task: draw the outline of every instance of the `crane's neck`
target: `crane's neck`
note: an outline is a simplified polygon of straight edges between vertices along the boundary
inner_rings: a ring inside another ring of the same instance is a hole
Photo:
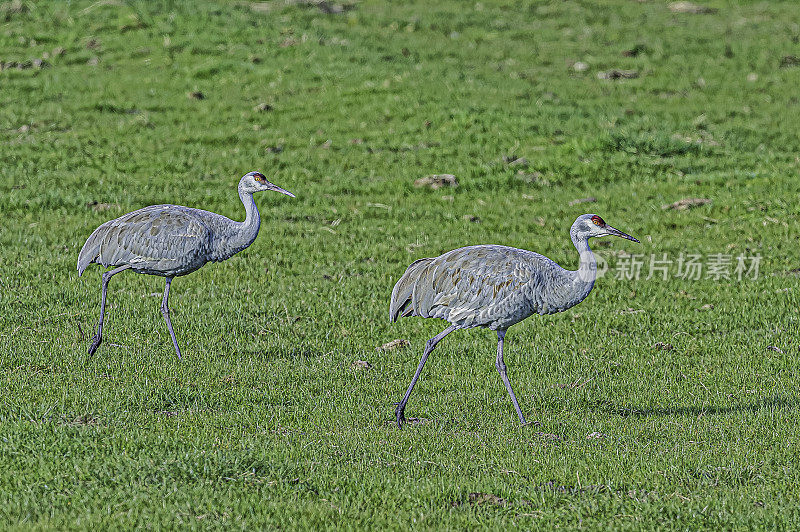
[[[242,246],[237,252],[251,245],[257,237],[260,228],[261,218],[252,193],[240,190],[239,193],[240,198],[245,208],[246,214],[245,220],[241,223],[238,234],[238,244]]]
[[[588,239],[585,235],[581,235],[571,231],[571,239],[580,256],[580,260],[578,269],[571,272],[572,282],[572,293],[577,300],[573,303],[576,304],[586,298],[592,289],[597,276],[597,263],[595,257],[588,244]]]
[[[239,196],[245,208],[246,216],[244,222],[235,222],[233,230],[221,243],[219,257],[215,260],[224,260],[243,250],[252,244],[258,235],[261,221],[259,212],[252,193],[245,191],[240,186],[239,191]]]

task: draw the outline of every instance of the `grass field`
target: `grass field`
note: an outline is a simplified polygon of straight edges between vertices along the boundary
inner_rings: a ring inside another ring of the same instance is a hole
[[[662,0],[359,3],[245,2],[3,2],[0,17],[0,527],[25,529],[202,528],[339,528],[800,529],[800,424],[798,195],[800,191],[800,8],[793,2],[707,2],[713,13],[676,13]],[[573,269],[578,259],[567,233],[574,218],[592,211],[643,242],[594,242],[612,268],[584,303],[562,314],[532,318],[509,330],[505,358],[523,411],[532,423],[521,428],[494,365],[496,337],[484,329],[449,335],[431,357],[405,413],[421,420],[399,431],[392,418],[427,340],[446,323],[415,318],[388,323],[388,302],[393,284],[412,261],[468,244],[499,243],[538,251]],[[102,222],[151,203],[180,203],[243,219],[235,183],[248,170],[260,170],[298,199],[267,193],[256,196],[264,222],[254,245],[225,263],[209,265],[172,283],[172,317],[185,360],[177,361],[158,309],[164,280],[125,272],[111,280],[105,342],[91,360],[85,356],[99,313],[99,267],[77,278],[76,257],[87,236]],[[758,279],[683,279],[676,270],[679,254],[761,256]],[[674,259],[668,278],[618,279],[612,274],[628,252]],[[435,190],[413,186],[419,177],[453,173],[459,185]],[[661,208],[686,197],[712,200],[688,211]],[[381,353],[375,349],[393,339],[408,339],[411,347]]]

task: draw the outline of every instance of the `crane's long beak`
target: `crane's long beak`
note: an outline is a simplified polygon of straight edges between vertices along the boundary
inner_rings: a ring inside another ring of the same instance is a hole
[[[617,229],[609,225],[606,225],[605,228],[608,232],[608,234],[630,240],[635,242],[640,243],[640,241],[632,236]]]
[[[284,194],[293,198],[297,197],[296,196],[288,191],[278,186],[268,182],[267,186],[268,190],[270,190],[278,192]]]

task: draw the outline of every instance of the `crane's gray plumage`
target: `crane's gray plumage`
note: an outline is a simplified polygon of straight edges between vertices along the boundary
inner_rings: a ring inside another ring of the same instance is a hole
[[[586,214],[577,218],[570,231],[571,238],[580,255],[580,265],[576,271],[566,270],[550,259],[534,252],[498,245],[480,245],[456,249],[435,258],[420,259],[410,265],[393,288],[390,304],[390,319],[395,322],[399,317],[416,316],[427,318],[440,318],[452,323],[450,327],[429,341],[412,382],[396,411],[398,426],[404,419],[403,411],[427,357],[438,342],[453,330],[465,328],[483,327],[498,331],[498,349],[497,366],[521,421],[525,422],[507,376],[502,354],[503,339],[508,328],[534,314],[550,314],[564,311],[581,302],[592,290],[596,276],[596,260],[588,245],[588,238],[613,235],[639,242],[636,239],[608,225],[598,215]]]
[[[168,294],[172,278],[191,273],[211,261],[223,261],[249,246],[256,239],[260,226],[260,216],[253,197],[254,192],[272,190],[294,197],[291,193],[271,183],[260,172],[250,172],[241,178],[238,188],[240,198],[245,208],[246,216],[244,222],[237,222],[221,215],[203,210],[174,205],[156,205],[143,208],[102,224],[89,237],[79,253],[77,265],[79,277],[92,262],[114,270],[103,273],[100,320],[97,333],[88,354],[92,355],[102,341],[102,329],[108,280],[115,274],[126,269],[139,273],[163,276],[167,279],[161,308],[177,354],[181,356],[169,317]]]

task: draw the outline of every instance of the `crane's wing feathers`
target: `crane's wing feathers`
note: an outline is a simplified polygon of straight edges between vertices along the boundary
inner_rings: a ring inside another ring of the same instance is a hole
[[[109,267],[130,263],[134,269],[166,273],[189,270],[197,263],[199,268],[205,261],[203,257],[211,246],[212,232],[201,217],[194,214],[192,209],[173,205],[155,205],[132,212],[103,224],[94,231],[84,245],[79,255],[78,268],[80,274],[93,261]]]
[[[406,316],[410,315],[441,318],[463,327],[486,326],[498,325],[498,320],[517,322],[535,312],[547,311],[543,288],[547,283],[549,277],[557,277],[563,269],[551,260],[533,252],[502,246],[472,246],[454,250],[435,258],[423,259],[411,265],[395,287],[390,308],[390,316],[394,321],[401,315]]]
[[[435,259],[429,258],[424,258],[416,261],[409,266],[404,274],[394,287],[393,290],[390,303],[390,320],[395,322],[400,315],[408,316],[413,314],[414,307],[410,306],[411,300],[418,276],[418,272],[425,269],[428,264]]]

